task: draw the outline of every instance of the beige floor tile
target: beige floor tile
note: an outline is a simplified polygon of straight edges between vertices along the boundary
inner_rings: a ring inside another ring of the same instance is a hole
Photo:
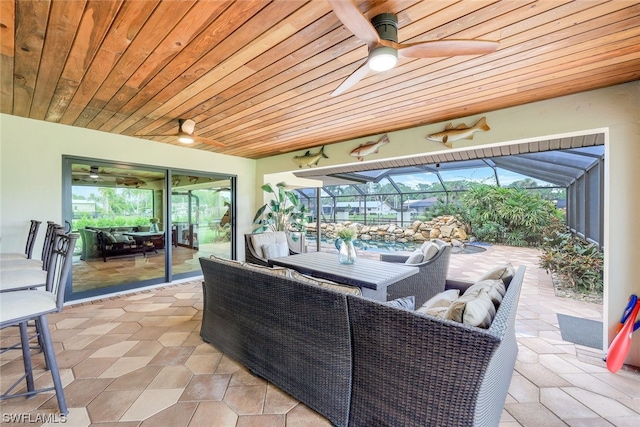
[[[125,374],[113,380],[107,388],[107,390],[113,391],[120,390],[144,390],[156,376],[162,368],[161,366],[145,366],[126,374]]]
[[[96,378],[115,363],[118,361],[118,358],[95,358],[91,359],[87,358],[81,362],[76,365],[72,367],[72,369],[76,378]]]
[[[164,348],[156,354],[150,362],[150,364],[173,365],[182,365],[186,362],[193,351],[195,347],[172,347]]]
[[[238,415],[224,403],[220,401],[205,401],[198,404],[196,411],[189,424],[189,427],[236,427]]]
[[[67,386],[64,390],[64,392],[68,407],[77,408],[85,407],[107,387],[112,381],[111,379],[100,379],[94,378],[88,379],[78,378]]]
[[[125,412],[138,397],[142,391],[138,390],[119,390],[117,391],[105,391],[95,398],[92,402],[87,405],[87,410],[92,423],[111,422],[117,422]]]
[[[250,415],[261,414],[263,410],[266,393],[266,384],[262,385],[246,385],[230,387],[227,390],[223,400],[225,403],[239,415]]]
[[[164,347],[160,343],[155,340],[147,340],[143,341],[138,341],[137,344],[124,354],[124,356],[129,357],[155,357]]]
[[[216,374],[210,375],[194,375],[189,383],[186,387],[183,394],[180,398],[181,401],[220,401],[224,398],[231,376],[228,374]]]
[[[520,375],[514,375],[511,381],[508,392],[516,401],[520,403],[531,402],[539,402],[539,388],[526,378]]]
[[[286,414],[294,408],[298,404],[297,400],[278,388],[268,383],[263,413],[268,414]]]
[[[121,417],[121,421],[137,421],[144,420],[164,410],[177,402],[183,391],[182,387],[177,389],[144,390]]]
[[[147,389],[173,389],[180,388],[184,389],[189,383],[193,375],[191,371],[187,367],[179,365],[175,365],[173,366],[164,366],[162,369],[148,386]]]
[[[149,364],[151,357],[121,357],[101,374],[100,373],[99,378],[116,378],[126,374],[132,372]]]
[[[557,416],[562,419],[569,419],[598,418],[599,416],[584,405],[576,400],[561,389],[556,387],[550,388],[541,388],[540,393],[540,402],[553,412]]]
[[[303,404],[299,404],[287,414],[286,427],[330,427],[331,423],[323,417]]]
[[[164,426],[179,427],[188,426],[191,419],[197,407],[197,402],[183,402],[181,403],[177,403],[158,413],[148,418],[140,424],[140,427],[151,427]]]
[[[194,374],[213,374],[216,368],[222,357],[222,354],[195,354],[194,350],[194,354],[190,355],[185,364]]]
[[[285,415],[241,415],[238,419],[236,427],[285,427],[286,421]]]
[[[543,405],[538,402],[526,402],[528,403],[508,404],[505,406],[507,411],[511,414],[518,423],[524,427],[564,427],[567,425],[548,409]]]
[[[186,340],[190,336],[190,332],[167,332],[158,338],[158,342],[159,342],[165,347],[172,347],[181,346]]]
[[[121,357],[125,355],[128,351],[138,343],[137,341],[124,341],[105,347],[101,348],[94,353],[90,356],[91,358],[98,357]]]
[[[579,401],[590,409],[604,418],[611,417],[629,417],[633,416],[638,417],[638,414],[633,411],[626,406],[609,397],[608,397],[575,387],[567,387],[562,389],[564,391],[575,399]]]
[[[540,364],[524,363],[516,362],[516,371],[531,382],[538,387],[555,387],[568,386],[571,384],[555,372]]]
[[[574,386],[586,390],[616,399],[622,399],[628,396],[626,394],[607,384],[601,381],[592,375],[585,373],[579,374],[559,374],[565,379]]]

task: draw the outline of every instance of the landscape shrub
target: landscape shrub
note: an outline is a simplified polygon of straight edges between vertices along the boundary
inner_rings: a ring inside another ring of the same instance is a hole
[[[585,241],[575,236],[558,222],[550,224],[546,231],[541,246],[542,253],[539,265],[547,271],[555,274],[562,284],[582,292],[594,292],[601,293],[603,289],[603,255],[597,245]]]
[[[552,202],[543,199],[537,194],[528,192],[522,189],[499,187],[481,184],[473,186],[460,197],[461,204],[466,208],[465,218],[471,227],[472,234],[480,241],[517,246],[535,246],[541,244],[544,227],[553,220],[561,217],[561,213]]]

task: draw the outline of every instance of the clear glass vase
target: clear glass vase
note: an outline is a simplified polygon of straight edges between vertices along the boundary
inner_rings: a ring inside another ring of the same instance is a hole
[[[339,262],[342,264],[353,264],[356,260],[356,253],[354,245],[352,240],[343,240],[340,242],[339,253]]]

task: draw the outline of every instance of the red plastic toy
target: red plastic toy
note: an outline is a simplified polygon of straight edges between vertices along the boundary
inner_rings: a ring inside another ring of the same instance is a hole
[[[607,368],[610,372],[615,373],[621,368],[628,354],[631,343],[632,333],[640,327],[640,322],[634,323],[637,316],[640,311],[640,303],[636,295],[632,295],[622,317],[620,324],[618,327],[619,331],[612,342],[607,353],[606,362]]]

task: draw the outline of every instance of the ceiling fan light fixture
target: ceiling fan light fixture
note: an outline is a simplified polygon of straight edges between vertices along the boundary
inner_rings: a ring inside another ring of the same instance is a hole
[[[93,179],[95,179],[99,178],[98,169],[98,167],[96,166],[91,166],[90,169],[89,177]]]
[[[182,131],[180,131],[178,135],[178,141],[185,144],[190,144],[194,142],[194,138],[190,135]]]
[[[398,58],[398,54],[397,50],[391,47],[383,46],[374,49],[370,52],[369,57],[369,67],[374,71],[379,72],[383,71],[387,71],[393,68],[397,63]]]

